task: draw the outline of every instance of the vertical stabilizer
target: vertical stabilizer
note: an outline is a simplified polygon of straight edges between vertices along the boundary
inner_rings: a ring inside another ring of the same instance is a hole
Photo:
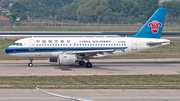
[[[168,9],[166,8],[159,8],[153,15],[146,23],[138,33],[134,36],[132,37],[141,38],[161,38],[162,31],[163,29],[166,16],[167,12]]]

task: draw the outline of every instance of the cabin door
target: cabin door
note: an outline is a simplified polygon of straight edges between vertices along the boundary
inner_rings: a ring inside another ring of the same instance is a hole
[[[29,42],[29,51],[35,51],[34,45],[35,47],[34,39],[30,39]]]
[[[137,50],[137,40],[132,40],[132,50]]]
[[[76,43],[74,43],[74,49],[76,49]]]

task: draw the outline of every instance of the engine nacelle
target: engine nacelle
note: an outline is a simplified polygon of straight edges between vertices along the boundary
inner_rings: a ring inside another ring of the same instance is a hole
[[[75,64],[77,59],[76,55],[64,54],[59,54],[57,58],[57,63],[58,61],[59,65],[70,65]]]
[[[49,58],[49,62],[57,62],[57,58]]]

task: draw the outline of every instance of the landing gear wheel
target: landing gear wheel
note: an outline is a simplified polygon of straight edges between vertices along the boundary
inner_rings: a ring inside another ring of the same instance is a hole
[[[87,61],[86,66],[87,68],[91,68],[92,67],[92,63],[88,62]]]
[[[29,67],[33,67],[33,62],[32,64],[33,58],[28,58],[30,59],[30,63],[28,65]]]
[[[33,67],[33,64],[31,63],[28,64],[29,67]]]
[[[79,64],[80,66],[84,66],[85,64],[85,62],[84,61],[80,61]]]

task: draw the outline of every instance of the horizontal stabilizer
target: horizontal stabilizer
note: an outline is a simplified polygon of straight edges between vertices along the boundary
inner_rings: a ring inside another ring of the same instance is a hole
[[[146,45],[153,46],[160,44],[167,43],[172,43],[169,41],[154,41],[156,42],[151,41],[146,43],[148,44]]]

